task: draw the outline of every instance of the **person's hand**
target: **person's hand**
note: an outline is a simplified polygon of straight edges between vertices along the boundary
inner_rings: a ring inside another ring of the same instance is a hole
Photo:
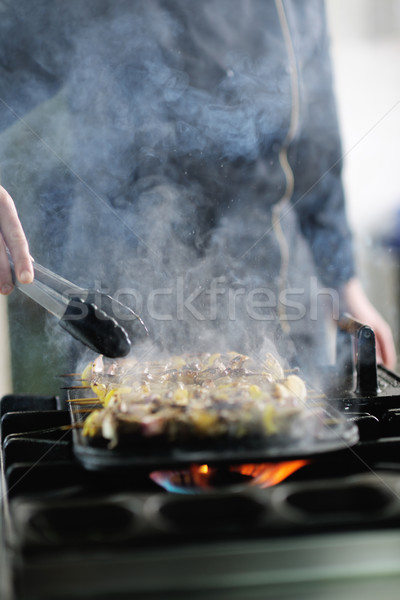
[[[377,362],[382,363],[389,369],[394,369],[396,362],[396,351],[391,329],[389,325],[369,301],[358,279],[354,278],[346,283],[342,289],[343,298],[348,312],[357,320],[371,327],[374,331],[376,340]]]
[[[32,260],[29,253],[28,243],[18,216],[16,208],[11,197],[4,188],[0,185],[0,294],[9,294],[13,288],[12,277],[9,260],[6,251],[7,246],[14,263],[14,268],[17,279],[22,283],[31,283],[33,279],[33,273]]]

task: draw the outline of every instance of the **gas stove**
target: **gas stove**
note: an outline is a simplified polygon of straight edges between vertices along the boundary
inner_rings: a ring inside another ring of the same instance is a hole
[[[371,598],[380,593],[386,598],[398,598],[400,567],[400,376],[372,363],[366,381],[362,365],[364,348],[359,342],[356,367],[348,369],[347,383],[338,387],[336,372],[324,373],[331,402],[359,427],[360,442],[301,462],[277,483],[270,478],[282,464],[255,465],[253,470],[224,466],[193,465],[189,470],[178,469],[151,473],[145,469],[114,469],[103,472],[89,471],[76,460],[73,450],[70,416],[64,398],[8,395],[1,400],[2,540],[2,596],[7,600],[53,600],[95,598],[160,598],[255,599],[269,597],[300,598]],[[268,469],[268,477],[260,480],[260,471]]]

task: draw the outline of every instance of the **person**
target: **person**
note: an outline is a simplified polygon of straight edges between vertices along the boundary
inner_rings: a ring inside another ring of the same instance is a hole
[[[297,3],[289,0],[205,1],[194,4],[181,0],[73,2],[58,10],[58,3],[41,0],[24,22],[23,0],[14,4],[0,24],[1,52],[8,54],[2,68],[3,102],[0,130],[11,132],[23,115],[41,114],[40,137],[53,139],[52,147],[18,148],[18,159],[0,151],[6,187],[22,202],[21,210],[29,226],[29,239],[37,237],[38,225],[31,226],[33,196],[29,185],[21,199],[21,185],[11,175],[15,161],[28,171],[37,153],[43,154],[31,168],[43,214],[56,242],[46,235],[47,244],[61,250],[57,261],[49,250],[47,256],[73,280],[87,276],[90,249],[90,276],[145,299],[145,318],[155,321],[158,334],[170,348],[210,344],[216,335],[245,350],[257,348],[268,335],[290,356],[301,356],[304,362],[315,360],[325,342],[320,326],[322,309],[309,310],[315,298],[324,293],[359,320],[370,325],[376,333],[378,359],[392,369],[397,359],[390,327],[367,299],[355,271],[341,179],[341,148],[334,100],[324,5],[320,0]],[[32,276],[27,243],[8,192],[1,190],[1,291],[9,292],[11,281],[4,246],[9,246],[19,280],[29,281]],[[51,156],[52,163],[40,181],[35,180]],[[23,29],[24,52],[16,52]],[[27,93],[11,93],[22,86]],[[63,212],[64,220],[55,220]]]

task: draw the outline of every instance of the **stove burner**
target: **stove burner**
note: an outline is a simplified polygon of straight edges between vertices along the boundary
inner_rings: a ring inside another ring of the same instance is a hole
[[[187,469],[154,471],[149,474],[150,478],[168,492],[188,494],[195,494],[228,488],[241,489],[251,486],[263,489],[276,485],[303,467],[311,462],[307,460],[294,460],[274,463],[260,463],[222,466],[194,465]]]

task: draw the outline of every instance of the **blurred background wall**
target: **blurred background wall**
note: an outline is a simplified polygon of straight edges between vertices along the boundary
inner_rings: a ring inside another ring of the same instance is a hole
[[[9,341],[8,314],[7,316],[7,300],[4,296],[0,296],[0,397],[12,391],[11,373],[10,370],[11,364],[10,360]]]

